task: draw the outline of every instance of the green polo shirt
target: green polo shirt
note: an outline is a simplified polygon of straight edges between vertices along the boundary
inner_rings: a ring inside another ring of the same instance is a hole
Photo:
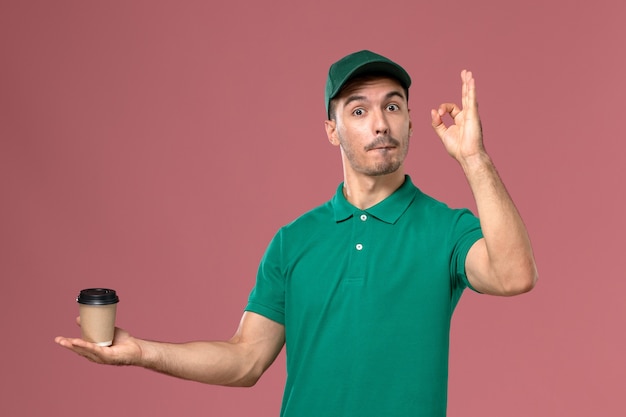
[[[258,270],[257,281],[245,308],[284,325],[286,334],[287,377],[281,413],[282,417],[370,417],[446,416],[449,334],[452,313],[464,289],[469,285],[465,273],[465,259],[469,249],[482,235],[478,219],[467,210],[452,209],[421,192],[407,175],[404,184],[385,200],[364,211],[354,207],[344,197],[341,183],[333,199],[305,214],[279,230],[269,245]]]

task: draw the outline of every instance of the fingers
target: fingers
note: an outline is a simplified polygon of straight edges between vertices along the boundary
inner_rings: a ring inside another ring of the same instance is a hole
[[[462,105],[465,109],[466,108],[468,103],[468,88],[467,75],[468,71],[464,69],[461,72],[462,88],[462,92],[461,96],[462,100]]]
[[[94,344],[78,338],[67,338],[58,336],[54,339],[56,343],[93,362],[100,363],[107,363],[103,354],[103,348]]]
[[[472,72],[464,69],[461,73],[462,85],[462,102],[461,100],[462,108],[453,103],[442,103],[436,111],[437,115],[434,114],[435,110],[430,111],[433,122],[433,127],[442,123],[442,118],[445,114],[449,114],[454,120],[461,113],[463,109],[477,106],[476,105],[475,81]]]
[[[440,105],[438,109],[438,113],[440,116],[444,116],[445,114],[449,114],[454,120],[458,114],[463,110],[456,105],[457,104],[451,103],[444,103]]]
[[[461,71],[462,85],[462,104],[464,109],[472,109],[472,110],[477,108],[476,91],[475,80],[471,71],[465,70]]]
[[[443,122],[442,117],[440,113],[441,109],[441,106],[439,110],[432,109],[431,112],[431,117],[432,121],[431,124],[433,128],[439,137],[443,137],[447,128]]]
[[[85,356],[83,352],[84,346],[86,342],[80,339],[73,338],[59,337],[61,336],[55,338],[55,342],[61,346],[76,353],[82,355],[80,356]]]
[[[54,342],[64,347],[67,347],[68,345],[66,341],[67,341],[67,339],[63,337],[60,336],[56,337],[55,336]]]
[[[436,110],[432,108],[431,113],[432,125],[435,130],[439,132],[442,128],[445,132],[446,127],[443,121],[443,117],[447,114],[449,114],[455,122],[458,115],[461,113],[462,109],[453,103],[443,103]]]
[[[453,103],[443,103],[436,110],[434,109],[431,110],[431,117],[432,121],[431,123],[433,128],[439,137],[443,139],[444,135],[448,128],[445,124],[442,117],[448,114],[454,119],[461,113],[461,109],[457,105]]]
[[[60,345],[71,350],[75,347],[87,347],[93,345],[90,343],[78,338],[68,338],[59,336],[55,338],[55,342]]]

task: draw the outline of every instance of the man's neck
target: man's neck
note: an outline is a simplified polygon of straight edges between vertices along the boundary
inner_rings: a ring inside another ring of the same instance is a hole
[[[345,197],[351,204],[360,209],[366,209],[375,205],[385,199],[399,188],[404,183],[405,179],[404,170],[401,168],[395,172],[390,174],[378,176],[370,176],[359,174],[344,172],[344,180],[343,193]]]

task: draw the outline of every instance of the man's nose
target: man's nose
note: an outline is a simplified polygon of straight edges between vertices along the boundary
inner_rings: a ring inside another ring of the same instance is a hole
[[[376,136],[385,135],[389,135],[389,125],[386,117],[383,111],[375,112],[373,125]]]

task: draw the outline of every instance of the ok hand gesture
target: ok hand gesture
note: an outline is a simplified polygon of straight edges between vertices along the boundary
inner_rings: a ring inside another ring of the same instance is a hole
[[[432,125],[435,131],[442,141],[448,153],[462,164],[470,158],[478,155],[484,152],[482,136],[482,130],[478,110],[478,104],[476,98],[476,94],[475,81],[470,71],[464,70],[461,72],[462,84],[462,109],[453,103],[442,103],[437,110],[431,110]],[[446,126],[442,118],[445,114],[449,114],[454,121],[454,125]]]

